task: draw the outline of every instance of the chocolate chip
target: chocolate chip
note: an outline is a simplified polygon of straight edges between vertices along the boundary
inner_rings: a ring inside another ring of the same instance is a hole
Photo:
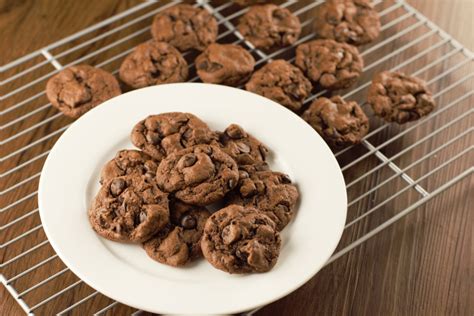
[[[158,133],[153,132],[149,131],[146,135],[146,138],[147,142],[151,143],[151,144],[155,145],[159,144],[160,140],[160,137]]]
[[[237,139],[244,138],[246,135],[243,129],[239,126],[235,124],[230,125],[225,131],[225,135],[226,133],[230,138],[235,139]]]
[[[125,188],[126,187],[126,183],[125,180],[121,179],[118,178],[113,180],[110,186],[110,191],[113,196],[117,196],[121,194]]]
[[[276,207],[276,208],[281,210],[285,212],[285,213],[289,212],[290,208],[289,210],[289,207],[283,204],[278,204]]]
[[[244,252],[243,252],[239,249],[236,250],[236,255],[241,261],[246,262],[247,262],[248,254]]]
[[[243,170],[240,170],[239,174],[239,178],[241,179],[245,179],[249,178],[249,173]]]
[[[142,212],[144,211],[140,212],[139,216],[140,222],[141,223],[145,222],[147,218],[147,216],[146,212]]]
[[[247,144],[240,142],[239,142],[235,144],[237,145],[237,146],[240,151],[240,152],[244,153],[248,153],[250,152],[250,148]]]
[[[184,157],[183,164],[185,167],[189,167],[195,164],[197,160],[197,157],[195,155],[191,154]]]
[[[191,215],[186,215],[182,217],[180,223],[183,228],[188,229],[194,229],[197,225],[197,221],[195,217]]]
[[[285,174],[281,176],[281,182],[285,184],[290,184],[291,182],[291,180],[288,175]]]
[[[268,151],[268,150],[265,146],[261,145],[259,145],[259,149],[261,156],[263,160],[266,160],[267,155]]]
[[[228,185],[230,189],[233,189],[236,185],[237,183],[238,182],[233,179],[231,179],[228,181]]]

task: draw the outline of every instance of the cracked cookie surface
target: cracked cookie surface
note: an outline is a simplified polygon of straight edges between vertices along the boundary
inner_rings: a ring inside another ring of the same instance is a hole
[[[47,83],[46,88],[46,94],[52,105],[58,109],[65,115],[72,118],[77,118],[96,106],[113,97],[121,94],[120,85],[113,75],[101,69],[86,65],[71,66],[61,71],[50,79]]]
[[[144,176],[150,179],[154,179],[158,165],[158,163],[150,156],[142,151],[125,149],[118,152],[117,153],[114,158],[107,162],[102,169],[100,179],[100,183],[102,184],[111,179],[114,178],[127,175],[136,174]]]

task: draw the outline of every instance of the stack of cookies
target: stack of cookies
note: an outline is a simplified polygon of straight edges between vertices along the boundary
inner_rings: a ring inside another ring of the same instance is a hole
[[[237,124],[231,124],[222,132],[212,131],[207,124],[192,114],[173,112],[149,116],[135,125],[131,133],[131,141],[138,149],[122,150],[103,167],[100,178],[101,187],[88,212],[91,226],[101,236],[114,241],[142,244],[147,254],[156,261],[173,266],[182,266],[203,256],[215,267],[230,273],[266,272],[275,265],[279,255],[281,242],[280,232],[294,217],[299,194],[297,188],[285,174],[271,170],[266,162],[268,151],[267,147]]]

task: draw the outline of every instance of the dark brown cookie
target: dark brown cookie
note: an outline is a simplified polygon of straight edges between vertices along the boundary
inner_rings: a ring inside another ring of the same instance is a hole
[[[133,144],[155,159],[160,160],[171,153],[199,144],[208,144],[217,140],[217,135],[209,129],[208,125],[192,114],[188,113],[173,112],[150,116],[136,124],[131,133],[131,140]]]
[[[310,124],[325,140],[332,148],[338,148],[359,143],[363,137],[367,134],[369,127],[368,119],[361,107],[355,101],[345,101],[339,96],[334,96],[329,99],[324,97],[316,99],[303,114],[302,118]]]
[[[143,242],[147,240],[165,226],[169,221],[169,216],[168,199],[167,194],[160,191],[154,181],[148,181],[145,177],[138,175],[127,175],[129,176],[120,177],[109,180],[104,183],[94,200],[88,214],[93,229],[101,236],[111,240],[118,241]]]
[[[257,5],[250,7],[249,11],[245,13],[239,21],[237,29],[243,36],[257,48],[266,49],[291,45],[297,40],[301,32],[301,25],[299,19],[286,8],[282,8],[274,4],[268,4],[264,5]]]
[[[272,2],[269,0],[233,0],[233,2],[241,6],[248,6],[258,4],[269,2]]]
[[[219,134],[219,141],[224,151],[230,156],[240,165],[249,165],[265,161],[268,150],[265,145],[249,134],[241,127],[236,124],[231,124],[226,128],[224,132]]]
[[[400,124],[416,120],[430,113],[435,108],[435,103],[432,95],[424,81],[418,78],[406,75],[399,72],[393,72],[385,71],[375,76],[369,89],[368,96],[368,103],[370,103],[375,114],[390,122],[396,122]]]
[[[328,39],[333,39],[339,42],[344,42],[355,45],[360,45],[368,43],[372,41],[378,37],[380,32],[380,20],[378,14],[369,0],[328,0],[317,8],[315,19],[315,31],[318,37]]]
[[[229,273],[240,273],[263,272],[271,270],[276,263],[280,252],[281,240],[279,233],[275,228],[275,223],[268,217],[253,207],[244,207],[237,205],[231,205],[213,214],[206,223],[201,243],[203,254],[206,259],[216,268]]]
[[[173,193],[176,198],[188,204],[204,206],[221,200],[227,192],[233,189],[237,184],[239,175],[236,162],[228,155],[217,146],[207,145],[199,145],[171,154],[162,160],[157,170],[157,182],[160,188],[169,193]]]
[[[333,40],[315,40],[297,46],[295,64],[300,68],[313,83],[318,83],[324,88],[334,90],[348,88],[357,81],[363,69],[363,60],[356,47],[345,43],[339,43]]]
[[[185,51],[193,48],[202,51],[209,45],[215,42],[218,34],[218,25],[216,20],[209,12],[204,9],[196,8],[188,4],[180,4],[174,6],[159,13],[155,17],[151,28],[151,32],[154,39],[158,41],[163,41],[169,43],[181,51]]]
[[[102,184],[111,179],[122,176],[134,174],[142,175],[153,180],[155,177],[158,164],[151,156],[141,151],[125,149],[118,152],[117,153],[114,158],[107,162],[101,171],[100,182]]]
[[[195,61],[197,72],[202,81],[206,83],[221,84],[232,86],[237,86],[247,81],[254,69],[255,61],[252,55],[246,50],[239,45],[231,44],[210,44],[202,54],[197,57]]]
[[[121,65],[120,70],[120,79],[132,88],[138,88],[167,83],[185,82],[188,77],[188,65],[179,51],[168,43],[151,40],[137,46],[133,52],[127,56]]]
[[[311,82],[305,77],[301,70],[284,60],[276,60],[269,63],[254,73],[249,81],[246,85],[246,90],[256,93],[277,102],[293,111],[297,111],[300,110],[305,99],[310,95],[312,88]]]
[[[86,65],[76,65],[64,69],[48,80],[46,87],[46,94],[52,105],[61,111],[65,115],[72,118],[77,118],[103,102],[113,97],[121,94],[120,85],[113,75],[101,69]]]
[[[266,171],[251,172],[241,169],[239,174],[240,178],[237,188],[228,195],[227,205],[234,204],[242,205],[248,207],[253,206],[261,211],[275,222],[277,230],[281,231],[291,220],[294,216],[295,212],[295,208],[299,195],[297,188],[291,182],[288,176],[280,172]]]
[[[206,208],[198,206],[194,206],[177,201],[175,201],[170,204],[170,223],[156,235],[143,244],[145,250],[151,258],[159,262],[172,266],[182,266],[202,256],[201,246],[200,244],[202,235],[206,221],[211,214]]]

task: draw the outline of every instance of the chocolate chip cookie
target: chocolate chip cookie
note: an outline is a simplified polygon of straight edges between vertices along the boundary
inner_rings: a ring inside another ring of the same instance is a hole
[[[137,46],[133,52],[125,58],[120,68],[120,79],[132,88],[138,88],[167,83],[185,82],[188,77],[188,65],[179,51],[168,43],[151,40]]]
[[[158,164],[152,157],[142,151],[125,149],[118,152],[113,159],[106,163],[101,172],[100,183],[102,184],[111,179],[122,176],[134,174],[142,175],[150,179],[154,179],[155,177]]]
[[[255,207],[261,211],[276,223],[277,230],[280,231],[289,223],[294,216],[295,212],[295,208],[299,195],[297,188],[291,182],[288,176],[279,172],[269,171],[249,172],[241,169],[239,174],[240,178],[237,188],[228,195],[227,205],[235,204],[242,205],[246,207]]]
[[[86,65],[76,65],[64,69],[48,80],[46,87],[46,94],[52,105],[58,109],[65,115],[72,118],[77,118],[103,102],[113,97],[121,94],[120,85],[113,75],[101,69]]]
[[[208,125],[192,114],[177,112],[171,112],[150,116],[136,124],[131,133],[131,140],[134,145],[157,160],[161,160],[171,153],[199,144],[208,144],[217,140],[217,135],[209,129]]]
[[[249,134],[240,126],[236,124],[232,124],[227,127],[223,133],[219,133],[219,141],[222,146],[224,152],[225,152],[234,159],[240,165],[250,165],[265,161],[268,153],[268,150],[265,145]]]
[[[316,99],[303,114],[302,118],[312,126],[325,140],[332,148],[339,148],[359,143],[363,137],[367,134],[369,127],[368,119],[361,107],[355,101],[345,101],[339,96],[334,96],[329,99],[324,97]]]
[[[389,122],[396,122],[400,124],[416,120],[430,113],[435,108],[435,103],[431,92],[428,90],[426,82],[418,78],[406,75],[399,72],[393,72],[385,71],[378,74],[374,77],[368,93],[368,103],[370,103],[375,114]]]
[[[231,44],[210,44],[202,54],[197,57],[195,62],[198,75],[204,83],[222,84],[232,86],[237,86],[246,82],[253,71],[255,63],[253,56],[246,50],[239,45]]]
[[[154,39],[158,41],[163,41],[169,43],[181,51],[185,51],[193,48],[202,51],[209,45],[215,42],[218,34],[218,25],[216,20],[207,10],[194,7],[188,4],[179,4],[157,14],[154,18],[151,28],[151,32]]]
[[[243,36],[257,48],[266,49],[291,45],[297,40],[301,32],[301,25],[299,19],[286,8],[282,8],[274,4],[268,4],[264,5],[257,5],[250,7],[249,11],[245,13],[239,21],[237,29]]]
[[[246,90],[256,93],[277,102],[293,111],[297,111],[300,110],[305,99],[310,95],[312,88],[311,82],[305,77],[301,70],[284,60],[276,60],[269,63],[254,73],[249,81],[246,85]]]
[[[363,60],[356,47],[345,43],[339,43],[333,40],[314,40],[298,46],[296,52],[296,64],[314,84],[318,83],[324,88],[334,90],[348,88],[357,81],[363,69]]]
[[[143,244],[144,249],[151,258],[159,262],[172,266],[182,266],[202,256],[201,245],[201,239],[206,221],[211,214],[205,207],[195,206],[176,201],[170,203],[170,223],[156,235]]]
[[[378,14],[369,0],[328,0],[316,9],[314,29],[318,37],[328,39],[333,39],[339,42],[344,42],[356,45],[360,45],[368,43],[372,41],[378,37],[380,32],[380,20]]]
[[[159,187],[163,190],[169,193],[173,193],[176,198],[188,204],[205,206],[218,201],[222,199],[228,191],[232,190],[237,184],[239,175],[236,162],[226,153],[216,146],[210,145],[198,145],[171,154],[162,160],[158,168],[156,177]]]
[[[204,257],[216,268],[229,273],[240,273],[263,272],[269,271],[276,263],[280,252],[281,240],[279,233],[275,228],[275,223],[268,217],[253,207],[245,207],[237,205],[231,205],[216,212],[208,219],[205,226],[201,244]]]
[[[143,242],[147,240],[165,226],[169,221],[169,211],[167,194],[162,192],[157,186],[155,182],[147,180],[145,177],[135,174],[122,177],[113,178],[105,182],[96,196],[88,213],[90,223],[95,231],[101,236],[116,241]]]

